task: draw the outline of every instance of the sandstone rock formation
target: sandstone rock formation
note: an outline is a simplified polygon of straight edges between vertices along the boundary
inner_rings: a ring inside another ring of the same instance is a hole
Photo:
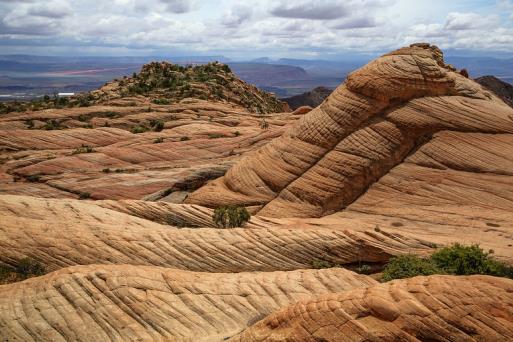
[[[197,273],[157,267],[92,265],[71,267],[40,277],[27,280],[20,283],[0,286],[0,334],[3,340],[16,341],[104,341],[108,340],[131,341],[221,341],[239,332],[253,322],[257,321],[278,308],[299,300],[326,293],[342,291],[375,284],[371,278],[342,269],[318,270],[301,270],[289,272],[220,274],[212,273]]]
[[[222,176],[231,165],[244,154],[255,149],[281,134],[285,126],[295,121],[300,115],[289,113],[265,115],[269,129],[260,129],[261,115],[253,114],[238,106],[192,99],[178,104],[156,106],[144,102],[136,106],[98,106],[68,109],[56,109],[33,112],[5,114],[0,119],[0,173],[0,191],[6,193],[48,197],[64,197],[77,198],[84,194],[93,199],[163,199],[167,201],[181,202],[188,192],[201,186],[208,180]],[[150,131],[138,134],[131,133],[140,127],[150,126],[150,122],[163,122],[162,131]],[[83,146],[91,147],[90,153],[78,153]],[[52,130],[44,130],[52,121],[57,127]],[[28,129],[27,122],[33,125],[33,129]]]
[[[383,284],[348,291],[338,294],[323,295],[311,300],[299,302],[276,312],[230,340],[243,342],[270,341],[434,341],[505,341],[513,339],[513,280],[481,276],[462,277],[442,276],[429,276],[395,281]]]
[[[314,261],[318,259],[342,265],[361,262],[380,263],[395,255],[411,252],[422,254],[433,250],[430,242],[413,237],[374,231],[360,232],[336,229],[282,229],[270,227],[261,228],[263,221],[249,222],[246,228],[230,229],[203,228],[199,229],[178,229],[101,207],[88,201],[43,199],[39,197],[9,196],[0,196],[0,213],[3,222],[0,226],[0,263],[11,265],[26,257],[42,263],[51,271],[73,265],[100,264],[121,264],[162,266],[194,271],[216,272],[272,271],[311,268]],[[99,205],[113,206],[103,202]]]
[[[112,82],[90,95],[93,106],[14,112],[0,116],[0,277],[5,269],[25,277],[17,268],[26,260],[43,265],[50,274],[0,286],[0,339],[20,341],[91,340],[216,341],[230,338],[234,341],[445,340],[513,340],[513,281],[490,277],[429,276],[378,284],[372,278],[349,271],[368,272],[377,280],[384,264],[393,256],[404,254],[428,255],[437,248],[456,242],[467,244],[478,243],[500,260],[513,263],[513,108],[445,62],[439,48],[425,44],[415,44],[383,56],[354,73],[317,108],[301,107],[294,112],[276,113],[278,102],[235,80],[233,85],[208,81],[218,78],[218,65],[211,70],[199,68],[177,69],[164,64],[152,64],[140,75]],[[214,209],[222,205],[244,205],[253,215],[242,228],[219,229],[212,220]],[[186,97],[185,79],[190,86]],[[311,269],[336,266],[328,270]]]
[[[487,134],[492,140],[495,134],[513,134],[513,109],[478,84],[456,72],[454,68],[444,63],[442,53],[438,48],[424,44],[417,44],[385,55],[349,75],[347,81],[333,92],[323,104],[304,116],[281,136],[267,144],[254,153],[238,162],[221,178],[196,191],[185,201],[212,207],[222,204],[254,206],[259,215],[274,217],[321,217],[344,209],[360,197],[374,183],[431,139],[438,132],[446,131]],[[465,150],[455,152],[465,156]],[[471,172],[464,164],[461,169]],[[510,193],[505,201],[513,200]]]

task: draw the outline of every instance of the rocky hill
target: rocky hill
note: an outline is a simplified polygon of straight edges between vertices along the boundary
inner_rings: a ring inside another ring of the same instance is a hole
[[[135,73],[130,77],[114,80],[97,90],[77,95],[69,98],[44,96],[44,98],[28,102],[0,103],[0,112],[6,113],[14,111],[37,110],[48,108],[62,108],[87,107],[92,105],[105,104],[112,100],[123,99],[130,101],[134,97],[144,97],[152,103],[157,104],[175,104],[186,98],[200,99],[212,102],[231,103],[239,106],[253,113],[272,113],[281,112],[287,109],[274,95],[261,90],[241,80],[235,76],[227,65],[215,62],[203,65],[183,66],[166,62],[153,62],[143,66],[139,73]]]
[[[290,106],[290,108],[294,110],[302,106],[308,106],[314,108],[318,106],[334,91],[325,87],[318,87],[310,91],[299,95],[281,99],[285,102]]]
[[[165,63],[150,64],[133,77],[115,81],[90,94],[89,105],[5,113],[0,118],[0,338],[11,341],[119,340],[124,341],[264,341],[459,340],[505,341],[513,338],[513,232],[513,109],[492,93],[444,61],[442,51],[428,44],[416,44],[388,53],[356,71],[315,109],[275,113],[279,103],[231,76],[223,65],[181,68]],[[227,229],[218,219],[232,218],[230,213],[244,213],[245,221]]]
[[[476,78],[475,81],[488,89],[493,92],[506,103],[512,107],[513,107],[513,85],[503,81],[493,76],[481,76],[483,77]]]

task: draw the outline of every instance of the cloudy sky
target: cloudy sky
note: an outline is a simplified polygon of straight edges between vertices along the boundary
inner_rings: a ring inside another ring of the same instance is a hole
[[[353,53],[371,53],[387,51],[417,41],[432,42],[445,49],[466,50],[485,53],[500,52],[513,55],[513,0],[338,0],[264,0],[260,1],[222,0],[14,0],[0,0],[0,54],[23,53],[45,55],[217,55],[221,54],[232,58],[266,57],[325,58]]]

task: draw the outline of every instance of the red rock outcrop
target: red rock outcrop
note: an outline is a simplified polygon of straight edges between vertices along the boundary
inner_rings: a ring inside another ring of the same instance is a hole
[[[362,195],[369,187],[429,140],[432,135],[442,131],[489,134],[491,138],[496,133],[513,134],[513,110],[478,84],[462,76],[450,66],[444,64],[441,51],[433,46],[421,44],[398,50],[381,57],[349,75],[347,81],[333,92],[323,104],[304,116],[281,136],[235,164],[223,177],[201,188],[188,197],[187,202],[212,207],[222,204],[233,204],[259,207],[258,215],[276,217],[321,217],[344,209]],[[456,151],[465,156],[466,150]]]
[[[429,276],[395,281],[383,284],[348,291],[337,294],[324,295],[312,300],[303,301],[280,310],[264,319],[229,341],[251,342],[262,341],[302,341],[477,341],[508,341],[513,339],[513,280],[481,276],[464,277],[444,276]]]
[[[263,221],[250,221],[245,228],[229,229],[205,228],[175,228],[119,212],[143,207],[140,203],[133,203],[132,208],[116,211],[104,208],[91,202],[66,199],[60,200],[8,195],[0,197],[0,214],[2,221],[0,228],[0,263],[14,266],[20,260],[27,257],[41,263],[51,270],[73,265],[106,264],[154,265],[194,271],[217,272],[270,271],[310,268],[315,260],[325,260],[335,264],[352,264],[360,262],[381,263],[394,255],[412,252],[421,254],[431,252],[433,244],[428,241],[419,240],[414,237],[375,231],[356,232],[351,230],[329,229],[280,229],[271,225],[262,228]],[[118,210],[123,204],[116,206],[103,202],[99,203]]]
[[[118,265],[119,266],[92,265],[71,267],[40,277],[27,280],[20,283],[0,286],[0,335],[4,341],[104,341],[108,340],[131,341],[221,341],[239,332],[247,326],[279,308],[296,301],[325,293],[337,292],[375,284],[371,278],[341,269],[319,270],[301,270],[289,272],[218,274],[214,273],[197,273],[157,267]]]

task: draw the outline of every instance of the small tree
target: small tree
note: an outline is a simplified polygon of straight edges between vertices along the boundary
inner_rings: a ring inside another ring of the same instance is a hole
[[[214,223],[219,227],[224,228],[229,228],[242,227],[250,219],[250,215],[245,207],[224,206],[215,209],[214,213],[213,218]]]

